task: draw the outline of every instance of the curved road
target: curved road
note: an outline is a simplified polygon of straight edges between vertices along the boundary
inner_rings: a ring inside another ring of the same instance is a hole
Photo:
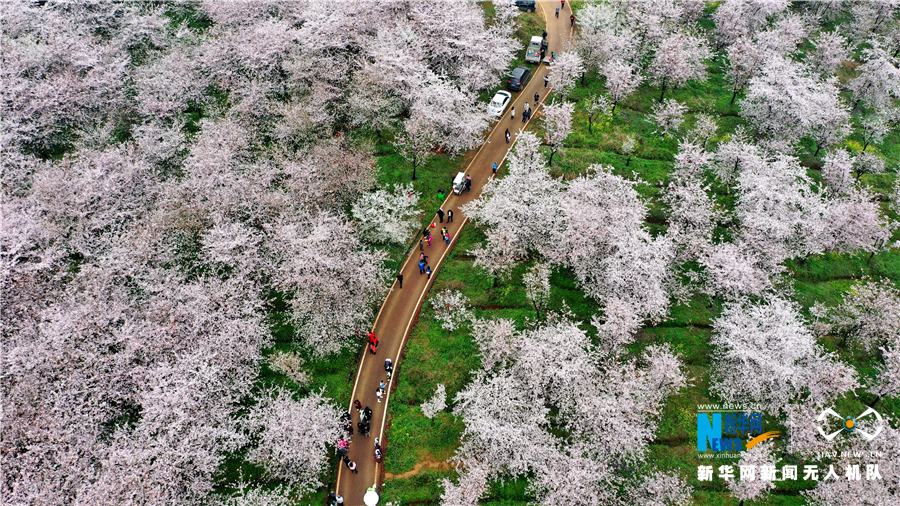
[[[492,164],[497,162],[502,172],[504,161],[520,129],[527,126],[522,124],[521,115],[526,101],[533,107],[535,93],[539,93],[541,105],[550,89],[544,88],[543,77],[549,72],[546,65],[533,66],[533,74],[525,89],[514,96],[513,105],[518,113],[515,120],[510,120],[509,109],[500,119],[465,171],[472,176],[472,191],[457,196],[451,192],[442,206],[444,210],[453,209],[454,222],[441,224],[435,214],[432,245],[424,245],[433,272],[431,280],[418,272],[419,247],[415,247],[401,269],[404,279],[403,288],[395,281],[375,320],[373,331],[380,341],[377,356],[364,351],[358,368],[349,408],[355,428],[361,417],[353,405],[354,400],[359,399],[363,407],[368,406],[373,410],[370,438],[363,436],[356,430],[347,456],[357,464],[357,472],[353,473],[342,463],[338,469],[336,487],[337,493],[344,498],[344,505],[362,506],[364,493],[374,485],[380,493],[382,484],[381,465],[374,461],[374,438],[379,438],[384,454],[390,453],[389,443],[384,437],[387,408],[394,384],[387,380],[383,365],[386,358],[391,358],[394,364],[394,380],[400,372],[400,355],[425,296],[466,221],[458,208],[480,196],[482,185],[492,177]],[[560,53],[571,31],[569,17],[572,8],[567,4],[560,12],[560,17],[555,19],[556,0],[537,1],[538,10],[547,22],[549,51]],[[387,383],[386,393],[381,402],[377,402],[376,391],[381,381]],[[452,238],[449,247],[440,237],[440,227],[447,227]],[[512,143],[505,143],[505,131],[508,127],[513,137]]]

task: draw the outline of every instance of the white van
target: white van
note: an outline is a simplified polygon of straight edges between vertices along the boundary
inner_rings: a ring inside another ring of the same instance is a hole
[[[465,189],[465,173],[462,172],[458,172],[454,179],[453,184],[453,192],[458,195],[462,193]]]

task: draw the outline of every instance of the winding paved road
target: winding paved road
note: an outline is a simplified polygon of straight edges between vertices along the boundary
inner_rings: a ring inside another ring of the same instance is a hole
[[[338,467],[336,491],[348,506],[362,506],[364,493],[374,485],[380,493],[382,482],[381,465],[374,460],[374,438],[379,438],[386,456],[390,451],[389,441],[384,438],[387,409],[394,384],[388,381],[384,369],[385,358],[391,358],[394,364],[395,376],[402,373],[400,356],[411,328],[427,292],[447,255],[457,240],[461,229],[467,221],[459,210],[461,206],[480,196],[482,185],[492,177],[492,164],[497,162],[502,173],[508,151],[514,144],[517,132],[524,127],[520,118],[526,101],[534,106],[534,94],[539,92],[541,105],[550,90],[544,88],[543,76],[549,71],[546,65],[533,66],[534,73],[526,87],[514,96],[513,105],[518,113],[516,119],[511,121],[508,109],[492,130],[486,141],[478,151],[466,171],[472,178],[472,191],[456,195],[451,192],[442,206],[444,210],[453,209],[454,222],[441,224],[435,214],[432,245],[424,248],[433,272],[431,280],[418,272],[419,247],[414,248],[401,269],[404,279],[403,288],[395,281],[375,320],[373,332],[379,339],[379,349],[376,356],[365,351],[359,365],[349,408],[355,428],[361,417],[353,405],[353,401],[359,399],[363,407],[368,406],[373,410],[370,438],[355,432],[348,455],[357,465],[357,473],[352,473],[343,463]],[[563,40],[568,40],[571,31],[569,19],[571,8],[568,4],[561,10],[559,19],[555,18],[556,1],[545,0],[537,2],[538,10],[547,22],[549,51],[560,53],[563,49]],[[377,402],[376,391],[381,381],[388,383],[387,392],[381,402]],[[447,227],[452,238],[449,247],[440,237],[440,227]],[[505,131],[507,127],[513,135],[512,143],[505,143]]]

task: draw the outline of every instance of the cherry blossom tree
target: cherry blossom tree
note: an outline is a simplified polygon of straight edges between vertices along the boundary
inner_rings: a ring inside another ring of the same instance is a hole
[[[674,240],[678,251],[676,262],[697,259],[700,254],[712,241],[713,230],[718,222],[723,218],[723,214],[714,201],[708,195],[709,187],[703,185],[698,178],[686,175],[672,179],[661,200],[670,208],[669,218],[670,233],[674,235]]]
[[[435,416],[446,408],[446,389],[444,384],[438,384],[434,395],[427,401],[422,404],[421,407],[422,412],[427,418],[432,419],[432,424]]]
[[[677,132],[684,120],[684,113],[687,111],[687,107],[681,103],[673,99],[669,99],[654,104],[652,111],[652,122],[656,124],[658,128],[655,133],[660,132],[667,137],[671,132]]]
[[[476,465],[471,465],[460,473],[458,483],[454,483],[444,477],[441,482],[443,490],[441,497],[441,504],[445,506],[477,506],[482,496],[488,492],[488,481],[489,471],[482,466]]]
[[[767,52],[786,55],[795,51],[798,43],[807,38],[812,27],[810,21],[802,15],[794,12],[789,12],[782,15],[770,26],[756,34],[756,38],[760,42]]]
[[[767,54],[761,44],[748,37],[740,37],[727,48],[728,66],[726,74],[731,82],[732,92],[731,104],[734,104],[736,97],[743,92],[750,80],[758,74]]]
[[[836,31],[820,33],[812,43],[816,46],[808,57],[808,61],[812,69],[824,76],[831,75],[845,61],[849,59],[849,50],[847,40]]]
[[[741,103],[741,114],[760,134],[764,135],[772,146],[786,148],[793,146],[805,135],[813,136],[817,146],[816,155],[822,147],[834,144],[848,133],[849,109],[841,102],[835,78],[820,81],[810,76],[804,67],[779,56],[774,56],[768,60],[759,76],[751,78],[746,97]]]
[[[861,451],[873,456],[861,464],[858,458],[851,457],[852,452],[842,452],[834,467],[839,476],[838,479],[820,480],[815,488],[803,493],[812,505],[819,506],[844,501],[851,501],[863,505],[891,504],[898,499],[898,466],[895,452],[900,439],[897,429],[885,423],[882,432],[871,441],[865,441],[861,438],[855,438],[853,451]],[[859,479],[855,478],[855,471],[859,471]],[[851,471],[854,476],[851,480]]]
[[[868,351],[872,351],[887,344],[894,344],[900,334],[900,293],[889,280],[878,281],[865,278],[856,284],[844,294],[842,303],[834,308],[814,307],[812,312],[817,319],[817,332],[821,334],[832,333],[841,337],[845,346],[850,343]]]
[[[713,322],[714,333],[710,343],[715,347],[716,363],[711,389],[728,402],[752,402],[769,411],[780,412],[789,402],[802,398],[804,388],[824,380],[823,366],[840,369],[841,375],[828,375],[829,383],[817,385],[821,388],[808,400],[820,406],[829,403],[845,392],[857,386],[857,375],[854,371],[823,351],[804,322],[795,304],[778,297],[755,303],[744,301],[726,303],[720,317]],[[749,384],[744,378],[755,378]]]
[[[449,332],[457,329],[472,320],[472,315],[468,299],[458,290],[439,291],[434,297],[432,301],[432,306],[435,312],[435,316],[441,323],[442,327]]]
[[[342,134],[338,134],[331,138],[321,140],[313,147],[303,151],[300,156],[284,154],[276,160],[284,179],[283,184],[290,190],[294,197],[321,208],[337,210],[355,202],[375,184],[376,165],[372,153],[372,146],[367,143],[354,143]]]
[[[568,51],[563,51],[556,54],[556,58],[551,62],[549,76],[551,85],[564,101],[575,85],[576,79],[584,73],[584,66],[581,58],[576,52]]]
[[[546,312],[550,301],[550,293],[551,289],[550,282],[550,275],[551,271],[548,265],[541,263],[536,263],[528,272],[523,275],[523,283],[525,287],[527,296],[531,302],[540,320]]]
[[[321,213],[298,221],[273,224],[270,242],[266,249],[276,266],[272,274],[274,287],[286,292],[298,338],[316,353],[323,355],[335,352],[347,345],[356,328],[365,328],[374,316],[372,309],[382,295],[388,274],[382,263],[384,253],[364,249],[350,226],[338,216],[325,213]]]
[[[715,116],[704,113],[698,113],[695,117],[695,122],[692,128],[685,136],[688,141],[699,143],[701,148],[706,149],[707,142],[715,136],[719,128],[719,126]]]
[[[884,359],[884,363],[878,366],[878,376],[874,385],[872,386],[871,391],[878,396],[870,405],[874,405],[880,399],[887,396],[896,396],[900,391],[900,344],[896,339],[889,348],[880,348],[881,355]]]
[[[502,362],[494,363],[490,371],[477,371],[472,382],[457,395],[454,413],[462,417],[466,426],[461,445],[453,459],[470,472],[487,479],[531,475],[530,489],[541,504],[619,504],[628,497],[643,498],[655,493],[656,504],[683,504],[689,495],[682,481],[674,477],[656,473],[644,480],[636,480],[622,469],[642,463],[656,427],[656,414],[664,399],[679,389],[685,382],[678,360],[667,346],[653,345],[637,360],[622,360],[620,352],[600,357],[595,352],[585,331],[570,321],[563,319],[538,328],[517,333],[515,339],[529,341],[533,346],[519,347]],[[610,437],[609,430],[613,427],[627,428],[626,437]],[[652,413],[637,420],[620,416],[624,412]],[[446,481],[446,498],[459,493],[457,487]],[[552,419],[547,417],[549,407],[557,408],[558,414]],[[508,450],[510,438],[518,438],[516,449]],[[468,482],[463,473],[460,488]],[[555,425],[563,430],[548,431]]]
[[[622,143],[621,149],[621,153],[626,157],[626,167],[629,166],[632,154],[635,150],[637,145],[637,140],[634,135],[629,135],[625,137]]]
[[[504,366],[513,355],[516,344],[517,330],[512,320],[499,318],[488,320],[476,319],[473,324],[473,338],[479,347],[482,367],[486,370],[490,370],[497,366]]]
[[[843,194],[849,189],[853,182],[852,178],[853,162],[850,154],[847,150],[839,149],[827,154],[822,169],[822,175],[829,188],[838,195]]]
[[[4,110],[4,130],[8,129],[10,141],[19,146],[45,156],[65,149],[77,132],[115,120],[126,109],[125,84],[128,55],[117,45],[95,36],[90,27],[77,21],[64,4],[45,6],[20,2],[5,4],[2,8],[4,51],[4,62],[2,71]],[[75,5],[74,12],[82,10]]]
[[[659,45],[648,68],[648,75],[654,84],[660,86],[661,92],[659,100],[663,100],[666,90],[682,86],[690,81],[706,79],[707,72],[704,60],[710,57],[710,53],[703,40],[680,32],[675,32],[666,37]]]
[[[295,352],[287,352],[277,351],[268,357],[272,369],[283,374],[288,377],[300,386],[304,386],[308,384],[311,378],[307,372],[302,369],[306,361]]]
[[[638,88],[643,80],[643,76],[639,72],[639,68],[635,65],[617,59],[608,61],[600,68],[600,72],[605,78],[605,84],[611,100],[612,100],[612,114],[614,114],[617,106],[620,103]]]
[[[710,295],[719,296],[732,300],[740,299],[743,295],[761,296],[774,290],[775,286],[772,280],[773,275],[777,275],[783,271],[782,267],[772,267],[761,256],[745,245],[738,243],[723,242],[711,246],[704,250],[699,259],[699,264],[704,267],[703,290]]]
[[[296,488],[309,491],[318,486],[320,476],[326,468],[328,459],[327,446],[338,440],[343,434],[340,421],[340,409],[323,397],[323,392],[314,393],[298,401],[293,399],[290,393],[281,388],[262,398],[251,411],[246,422],[253,432],[257,432],[257,446],[249,453],[249,458],[263,467],[268,476],[281,480]]]
[[[871,151],[862,151],[854,158],[853,167],[856,173],[856,180],[859,181],[859,177],[863,174],[880,174],[884,173],[886,169],[884,159]]]
[[[848,87],[852,91],[857,104],[861,102],[874,109],[884,109],[890,106],[893,100],[900,97],[900,72],[898,60],[890,55],[875,42],[872,48],[863,50],[863,63],[857,68],[858,76],[850,82]]]
[[[585,107],[588,115],[589,125],[589,132],[592,132],[592,127],[595,117],[601,118],[609,114],[614,105],[610,104],[610,100],[605,96],[601,95],[591,96]]]
[[[551,240],[546,231],[557,228],[557,196],[562,187],[560,182],[550,177],[545,160],[540,151],[540,142],[534,134],[526,132],[518,137],[516,146],[507,161],[508,173],[504,178],[492,180],[485,186],[481,197],[462,207],[463,212],[475,223],[490,231],[484,245],[474,250],[477,265],[482,265],[492,272],[504,271],[516,263],[528,259],[533,252],[548,249]],[[535,191],[521,192],[523,187],[532,187]],[[529,220],[521,221],[520,216],[528,216]]]
[[[352,214],[355,219],[356,226],[367,240],[377,243],[393,242],[402,244],[408,240],[413,230],[418,227],[418,207],[419,193],[415,191],[411,185],[395,185],[392,191],[379,189],[374,192],[365,194],[353,205]]]
[[[862,150],[865,152],[869,145],[873,145],[881,144],[884,139],[889,133],[891,129],[890,123],[887,119],[884,114],[880,113],[873,114],[864,116],[861,120],[862,134],[864,142]]]
[[[395,145],[402,155],[410,164],[412,168],[412,180],[416,181],[416,169],[425,164],[432,154],[432,149],[435,143],[432,137],[432,131],[429,123],[430,119],[420,115],[416,115],[404,121],[404,128],[395,142]]]
[[[757,474],[754,479],[744,479],[743,475],[740,479],[729,480],[726,485],[736,499],[740,501],[739,505],[743,505],[744,501],[754,500],[763,496],[775,488],[774,473],[769,479]],[[774,457],[772,441],[764,441],[747,450],[740,452],[741,457],[737,464],[738,467],[745,466],[751,466],[758,471],[763,466],[767,466],[774,470],[776,465],[781,460]]]
[[[544,139],[550,148],[550,156],[547,164],[552,165],[552,161],[554,156],[562,147],[572,128],[572,116],[574,112],[574,104],[565,102],[557,104],[557,103],[545,105],[543,109],[543,114],[545,125]]]
[[[789,2],[785,0],[768,1],[764,0],[726,0],[718,6],[713,16],[716,26],[716,39],[719,48],[734,43],[738,38],[748,36],[765,26],[770,16],[780,13],[788,8]]]

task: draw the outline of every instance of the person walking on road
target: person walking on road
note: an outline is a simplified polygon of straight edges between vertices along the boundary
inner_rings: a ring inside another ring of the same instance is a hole
[[[492,174],[496,175],[498,170],[498,165],[495,161],[492,166]]]
[[[444,237],[445,243],[446,241],[447,246],[449,246],[451,241],[451,237],[449,233],[447,233]]]
[[[421,253],[420,256],[420,261],[423,262],[427,262],[427,261],[429,257],[423,253]]]
[[[344,504],[344,500],[342,496],[338,495],[337,495],[335,500],[335,504],[339,506]]]
[[[466,181],[465,183],[467,192],[471,192],[471,176],[467,174],[466,177]]]
[[[442,208],[437,211],[437,214],[439,218],[439,222],[442,223],[443,223],[444,215],[445,214]]]
[[[399,284],[399,288],[403,289],[402,288],[403,280],[403,276],[402,274],[398,274],[397,277],[396,277]]]
[[[363,409],[362,405],[359,399],[356,399],[354,402],[354,408],[361,414]]]
[[[424,261],[420,260],[418,263],[419,268],[420,272],[420,275],[425,273],[425,265]]]
[[[380,403],[383,395],[384,394],[384,390],[383,388],[380,388],[376,389],[377,402]]]
[[[358,470],[356,468],[356,463],[347,457],[345,455],[344,460],[344,461],[350,471],[356,474],[358,474]]]
[[[534,104],[535,108],[538,107],[539,101],[540,98],[539,93],[536,92],[534,96]]]
[[[561,0],[561,6],[564,10],[565,4],[565,0]]]
[[[425,271],[427,275],[427,279],[430,279],[431,273],[432,275],[432,271],[430,267],[431,266],[426,266],[426,270]]]
[[[452,223],[453,221],[453,211],[448,209],[447,214],[447,221],[448,223]]]
[[[571,16],[570,14],[570,26],[573,27],[574,27],[575,17],[573,13]]]
[[[556,7],[556,18],[559,18],[560,7]]]
[[[420,251],[423,251],[424,253],[424,244],[422,239],[420,239],[419,244]]]
[[[511,110],[511,120],[515,121],[515,107],[512,107]]]
[[[545,89],[548,88],[549,80],[549,75],[545,75],[543,81],[544,79],[544,87]]]
[[[505,132],[505,137],[506,143],[510,143],[510,139],[511,137],[509,129],[507,128]]]
[[[433,246],[432,245],[432,240],[430,232],[429,232],[427,236],[427,242],[429,247]]]

